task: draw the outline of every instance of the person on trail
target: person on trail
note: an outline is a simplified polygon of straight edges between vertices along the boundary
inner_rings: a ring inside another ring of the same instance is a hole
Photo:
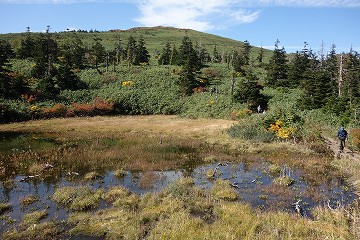
[[[337,136],[340,142],[340,150],[342,153],[345,146],[345,140],[348,140],[348,134],[346,130],[345,131],[344,127],[341,127],[339,131],[338,132]]]

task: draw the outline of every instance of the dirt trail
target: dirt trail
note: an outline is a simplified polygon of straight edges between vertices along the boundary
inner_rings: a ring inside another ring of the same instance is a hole
[[[337,158],[347,158],[356,161],[360,164],[360,154],[352,151],[352,150],[348,148],[348,146],[345,147],[343,152],[341,153],[339,149],[339,143],[338,141],[331,138],[325,138],[325,140],[329,147],[334,153],[334,156]],[[348,143],[349,142],[345,143],[348,144]]]

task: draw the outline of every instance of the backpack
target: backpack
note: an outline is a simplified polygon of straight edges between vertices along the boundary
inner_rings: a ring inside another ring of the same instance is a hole
[[[347,136],[347,131],[345,130],[343,130],[339,132],[339,139],[341,140],[345,140],[345,139]]]

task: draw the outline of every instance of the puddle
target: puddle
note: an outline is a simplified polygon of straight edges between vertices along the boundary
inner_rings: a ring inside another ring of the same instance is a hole
[[[133,192],[141,195],[150,192],[157,192],[161,190],[171,182],[183,177],[193,177],[196,186],[207,190],[211,189],[214,183],[215,179],[220,178],[229,181],[239,193],[241,197],[240,201],[248,203],[255,208],[278,210],[284,210],[290,212],[294,212],[294,204],[297,200],[301,200],[300,204],[305,212],[305,215],[310,216],[310,210],[315,206],[321,204],[325,204],[329,201],[330,206],[335,206],[339,203],[345,205],[353,201],[356,197],[349,187],[343,184],[340,179],[336,179],[318,186],[310,186],[301,179],[301,173],[286,169],[295,183],[289,186],[279,186],[274,183],[274,177],[269,173],[269,164],[264,163],[256,167],[247,168],[244,163],[239,163],[225,164],[221,166],[214,164],[198,166],[191,172],[182,169],[174,171],[151,171],[147,172],[131,171],[127,171],[123,177],[119,178],[115,176],[113,171],[109,171],[99,179],[91,181],[84,181],[81,175],[73,177],[63,176],[57,180],[47,181],[42,181],[35,178],[25,182],[20,181],[26,176],[17,176],[12,180],[12,184],[6,186],[3,181],[0,190],[0,201],[10,203],[12,207],[11,211],[4,213],[9,218],[0,220],[0,233],[10,227],[9,220],[19,222],[23,215],[31,211],[46,209],[49,214],[47,219],[65,220],[70,212],[70,211],[53,202],[51,198],[56,188],[67,186],[89,186],[95,189],[102,189],[107,190],[115,186],[124,186]],[[21,205],[19,201],[30,195],[34,195],[38,197],[38,201],[26,206]],[[214,179],[209,179],[207,172],[218,167],[218,171]],[[109,204],[102,202],[99,208],[106,208]]]
[[[68,186],[88,186],[94,189],[102,189],[107,190],[115,186],[124,186],[132,192],[141,195],[151,192],[159,192],[172,182],[183,177],[192,177],[197,187],[207,190],[211,190],[216,179],[228,180],[241,197],[239,201],[250,204],[254,208],[265,210],[277,210],[291,212],[295,212],[295,205],[297,201],[304,215],[311,218],[311,208],[320,205],[335,207],[340,203],[343,207],[352,202],[356,197],[352,188],[346,185],[346,181],[338,176],[317,176],[321,181],[309,181],[300,170],[290,168],[286,166],[278,166],[275,172],[270,163],[263,159],[249,164],[245,162],[217,163],[198,165],[198,161],[190,161],[190,165],[184,165],[180,169],[167,171],[125,171],[124,177],[117,177],[113,170],[101,168],[101,176],[94,180],[85,181],[84,177],[88,170],[84,168],[75,169],[75,164],[71,170],[79,172],[70,176],[54,163],[54,167],[45,178],[35,175],[31,178],[23,175],[28,166],[14,167],[19,164],[15,161],[0,162],[0,167],[7,169],[5,174],[0,175],[0,203],[10,203],[11,209],[0,214],[0,233],[17,225],[25,214],[38,210],[47,209],[48,215],[45,220],[66,220],[71,211],[52,201],[52,196],[57,188]],[[40,151],[58,144],[55,136],[47,135],[46,137],[34,134],[25,135],[18,133],[0,133],[1,153],[19,153],[34,149]],[[109,203],[102,201],[97,209],[110,207]],[[24,205],[25,199],[32,195],[36,200]],[[282,185],[276,182],[288,179],[292,180]],[[87,168],[96,169],[96,165],[90,167],[86,165]],[[178,153],[184,155],[187,151],[181,151]],[[215,168],[217,172],[213,175]],[[87,165],[95,164],[91,162]]]

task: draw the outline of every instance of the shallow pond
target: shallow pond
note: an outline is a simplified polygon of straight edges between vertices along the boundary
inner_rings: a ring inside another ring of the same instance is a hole
[[[0,233],[18,224],[24,215],[33,211],[47,209],[48,216],[44,220],[66,220],[71,211],[56,203],[52,200],[52,196],[57,188],[67,186],[89,186],[94,189],[102,189],[107,190],[114,186],[123,186],[140,195],[150,192],[158,192],[165,188],[169,183],[183,177],[193,177],[196,186],[208,190],[212,189],[216,179],[227,180],[232,187],[239,193],[241,202],[249,203],[252,207],[264,210],[280,210],[290,212],[295,212],[297,202],[304,216],[311,217],[311,209],[318,205],[328,205],[335,208],[338,204],[345,206],[350,203],[356,198],[352,188],[347,185],[344,178],[337,176],[327,177],[325,182],[319,183],[306,181],[301,170],[291,168],[285,165],[275,167],[264,158],[249,165],[246,161],[236,162],[216,161],[183,167],[175,170],[159,171],[136,171],[124,170],[122,177],[116,176],[114,169],[109,168],[94,179],[89,181],[84,179],[86,172],[81,169],[73,169],[75,172],[68,172],[55,163],[45,171],[56,173],[43,177],[39,175],[27,176],[11,170],[11,166],[7,166],[7,162],[2,162],[0,167],[8,170],[1,176],[0,195],[0,203],[10,203],[11,208],[2,213],[0,223]],[[5,152],[27,152],[28,148],[40,150],[54,146],[58,143],[51,137],[47,138],[31,135],[31,143],[29,148],[29,135],[11,134],[13,135],[2,135],[2,143],[7,142],[1,150]],[[102,200],[98,208],[107,208],[110,204]],[[11,143],[11,139],[17,139],[15,144]]]

